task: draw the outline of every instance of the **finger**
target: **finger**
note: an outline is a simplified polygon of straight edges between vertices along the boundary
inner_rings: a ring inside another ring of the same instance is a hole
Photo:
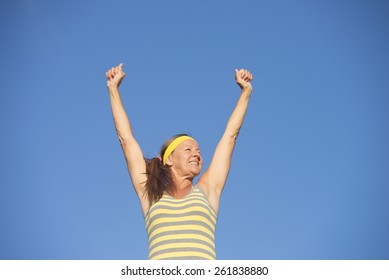
[[[243,70],[242,73],[242,79],[246,80],[247,76],[247,70],[241,69]]]
[[[111,70],[108,70],[106,73],[107,79],[111,79],[112,77]]]
[[[245,77],[246,81],[250,81],[250,72],[246,70],[245,72],[246,78]]]
[[[119,72],[121,72],[124,77],[125,75],[125,74],[123,70],[123,63],[119,63],[121,64],[117,67],[119,67]]]
[[[242,69],[240,71],[240,76],[243,78],[245,71],[246,70]]]
[[[122,69],[118,66],[115,68],[116,74],[123,75],[124,74]]]
[[[237,69],[235,69],[235,78],[236,80],[241,79],[241,70]]]
[[[245,78],[243,78],[247,81],[251,81],[252,77],[251,73],[247,70],[245,70]]]

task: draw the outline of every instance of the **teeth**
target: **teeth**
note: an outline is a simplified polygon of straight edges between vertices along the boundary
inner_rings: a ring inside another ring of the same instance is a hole
[[[194,165],[198,165],[198,162],[190,162],[190,164]]]

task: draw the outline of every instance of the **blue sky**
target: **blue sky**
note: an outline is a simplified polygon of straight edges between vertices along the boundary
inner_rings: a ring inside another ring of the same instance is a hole
[[[147,157],[155,157],[162,143],[175,133],[191,133],[198,141],[207,166],[240,92],[234,80],[234,68],[248,68],[254,75],[254,90],[246,117],[234,154],[230,174],[222,197],[216,234],[218,259],[389,259],[389,133],[388,129],[389,81],[389,4],[385,1],[137,1],[37,1],[19,0],[0,3],[0,78],[1,86],[0,119],[1,130],[0,147],[0,259],[147,259],[147,238],[139,203],[132,187],[113,125],[105,79],[106,69],[123,62],[127,75],[121,86],[122,97],[136,136]]]

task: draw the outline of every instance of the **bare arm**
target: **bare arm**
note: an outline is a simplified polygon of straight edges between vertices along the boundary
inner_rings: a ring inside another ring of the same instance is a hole
[[[123,106],[119,90],[119,86],[125,75],[122,68],[122,63],[118,66],[112,68],[106,72],[107,82],[107,87],[109,92],[112,111],[115,126],[120,143],[125,157],[128,169],[133,185],[141,203],[143,213],[145,214],[149,206],[148,200],[144,194],[144,184],[146,180],[146,165],[142,151],[133,134],[130,122]]]
[[[211,162],[209,167],[201,177],[198,183],[204,190],[211,204],[216,212],[218,212],[220,196],[224,187],[230,168],[231,160],[236,141],[246,113],[252,90],[251,81],[253,76],[247,70],[241,69],[240,71],[236,70],[235,76],[237,84],[241,87],[241,93],[236,105],[228,121],[223,135],[216,148]]]

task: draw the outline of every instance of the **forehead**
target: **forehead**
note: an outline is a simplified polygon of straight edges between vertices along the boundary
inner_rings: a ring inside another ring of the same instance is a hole
[[[188,146],[198,148],[198,144],[195,140],[191,139],[188,139],[184,141],[177,147],[183,147]]]

